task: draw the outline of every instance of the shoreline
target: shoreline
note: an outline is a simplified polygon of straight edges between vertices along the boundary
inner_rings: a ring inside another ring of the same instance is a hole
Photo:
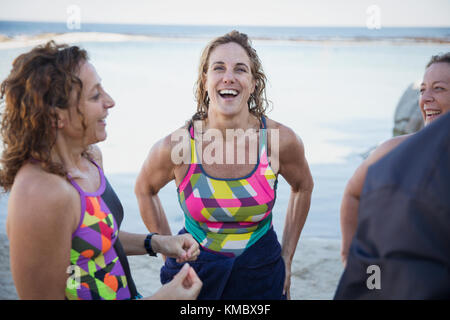
[[[82,42],[149,42],[172,41],[176,42],[191,41],[196,41],[203,42],[210,39],[203,37],[173,36],[143,35],[120,33],[94,32],[68,32],[66,33],[43,33],[36,35],[22,35],[11,37],[0,34],[0,49],[9,49],[20,48],[39,45],[51,40],[67,43]],[[382,44],[389,45],[446,45],[450,44],[450,38],[403,37],[399,38],[386,37],[372,38],[368,37],[340,38],[333,37],[320,39],[316,39],[297,37],[280,38],[260,37],[256,36],[251,39],[255,41],[312,44],[343,45],[378,45]]]

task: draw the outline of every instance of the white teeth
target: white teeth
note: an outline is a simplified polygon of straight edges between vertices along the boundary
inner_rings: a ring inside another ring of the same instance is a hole
[[[427,111],[426,112],[426,116],[430,116],[437,115],[441,113],[441,111],[429,110]]]
[[[239,94],[238,93],[236,90],[228,89],[223,89],[225,90],[221,90],[220,89],[219,94],[223,95],[226,94],[230,94],[235,96]]]

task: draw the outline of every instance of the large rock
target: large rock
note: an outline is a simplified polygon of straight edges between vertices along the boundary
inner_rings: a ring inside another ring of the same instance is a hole
[[[393,136],[395,136],[412,133],[420,130],[423,126],[423,119],[418,102],[420,93],[419,88],[419,82],[415,82],[410,85],[403,94],[396,108],[394,119],[394,123]]]

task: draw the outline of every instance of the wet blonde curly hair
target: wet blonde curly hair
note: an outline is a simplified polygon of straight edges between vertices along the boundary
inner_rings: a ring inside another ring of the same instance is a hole
[[[195,94],[197,103],[197,111],[192,118],[192,120],[205,119],[207,118],[209,103],[209,98],[205,86],[205,81],[208,68],[209,58],[212,51],[219,46],[225,44],[232,42],[239,44],[246,52],[249,57],[251,64],[251,72],[256,84],[255,90],[251,95],[248,101],[248,105],[249,111],[261,121],[261,117],[264,116],[269,106],[269,102],[266,96],[266,85],[267,79],[262,67],[262,64],[258,56],[256,51],[252,46],[251,42],[247,35],[238,31],[234,30],[226,34],[211,41],[205,48],[201,56],[198,72],[198,78],[196,82],[196,90]]]

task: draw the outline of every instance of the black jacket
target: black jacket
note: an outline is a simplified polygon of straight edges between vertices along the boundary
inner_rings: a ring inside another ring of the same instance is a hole
[[[450,299],[450,113],[438,119],[405,141],[395,149],[369,168],[363,190],[359,209],[357,230],[351,245],[346,268],[341,278],[334,299]]]

